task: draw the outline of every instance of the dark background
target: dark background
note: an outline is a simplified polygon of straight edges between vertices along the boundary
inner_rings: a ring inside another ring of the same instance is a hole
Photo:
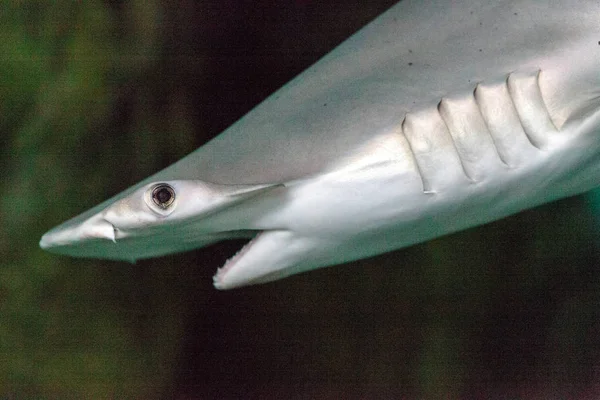
[[[586,199],[577,197],[554,203],[481,227],[360,262],[315,271],[270,284],[225,292],[214,291],[210,280],[217,267],[237,250],[241,243],[225,243],[188,253],[128,264],[57,256],[41,251],[36,243],[47,229],[91,207],[184,156],[233,123],[256,104],[391,5],[393,1],[352,2],[138,1],[125,2],[3,2],[0,6],[0,264],[0,398],[298,398],[600,398],[600,287],[598,229]]]

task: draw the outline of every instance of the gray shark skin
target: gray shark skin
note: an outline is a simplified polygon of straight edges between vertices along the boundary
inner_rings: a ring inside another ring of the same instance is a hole
[[[244,237],[253,239],[216,272],[214,287],[226,289],[271,281],[301,272],[372,256],[501,218],[533,206],[587,191],[600,185],[600,2],[570,0],[473,2],[402,1],[279,90],[212,141],[171,166],[43,235],[39,246],[59,254],[130,261],[194,249],[220,240]]]

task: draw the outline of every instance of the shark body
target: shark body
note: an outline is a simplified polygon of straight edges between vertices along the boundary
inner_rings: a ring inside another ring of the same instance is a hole
[[[405,0],[392,8],[274,94],[216,138],[178,162],[42,236],[41,247],[68,255],[133,261],[196,248],[224,239],[247,237],[253,239],[221,267],[214,278],[215,287],[225,289],[270,281],[308,270],[371,256],[495,220],[542,203],[590,190],[600,184],[600,3],[590,0],[502,1],[477,4],[461,0],[450,2]]]

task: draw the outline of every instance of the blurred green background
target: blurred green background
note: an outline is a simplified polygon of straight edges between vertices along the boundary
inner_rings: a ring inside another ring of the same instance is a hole
[[[221,293],[212,288],[211,275],[239,247],[239,243],[223,243],[194,252],[130,264],[66,258],[39,250],[39,237],[49,228],[93,206],[184,156],[230,125],[260,101],[388,7],[393,1],[352,2],[144,1],[125,2],[2,2],[0,6],[0,188],[0,398],[175,398],[179,399],[212,398],[600,398],[600,287],[598,229],[586,198],[576,197],[537,208],[498,222],[371,259],[308,273],[271,284]]]

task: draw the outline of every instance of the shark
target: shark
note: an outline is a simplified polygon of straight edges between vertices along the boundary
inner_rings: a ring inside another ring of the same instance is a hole
[[[272,281],[299,273],[377,255],[492,221],[553,200],[589,191],[600,185],[600,3],[596,0],[549,0],[473,1],[402,0],[273,94],[214,139],[177,162],[41,236],[40,247],[63,255],[130,261],[196,249],[218,241],[241,238],[250,240],[214,274],[215,288],[228,289]]]

